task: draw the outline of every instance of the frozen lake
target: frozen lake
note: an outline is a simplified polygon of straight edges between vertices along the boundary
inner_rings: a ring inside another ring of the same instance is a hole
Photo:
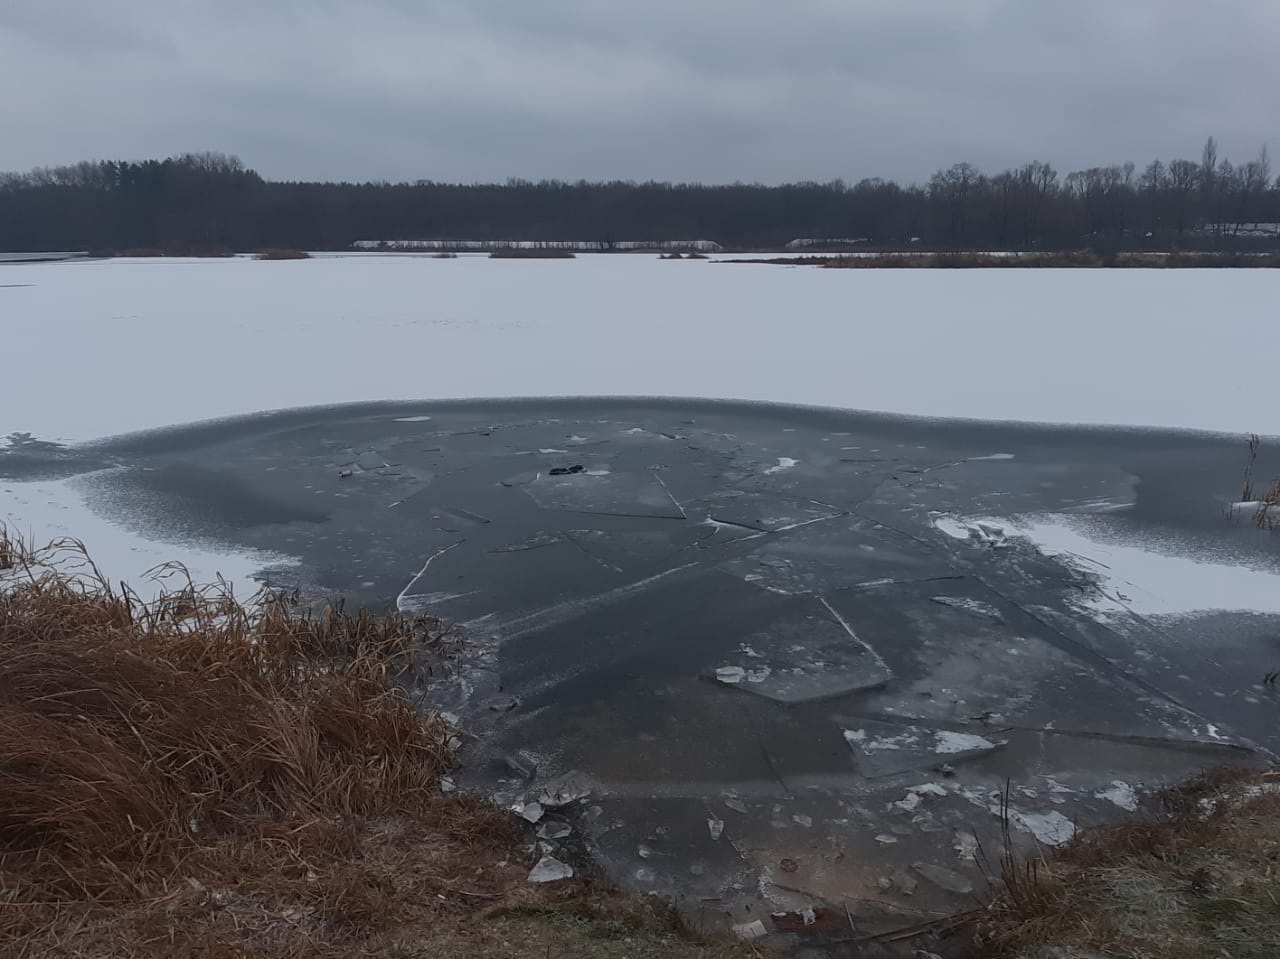
[[[547,813],[546,829],[572,829],[618,883],[668,896],[719,926],[815,907],[862,930],[888,930],[968,905],[986,881],[975,848],[999,849],[997,797],[1010,781],[1016,839],[1060,843],[1080,824],[1133,814],[1144,791],[1216,763],[1270,761],[1280,752],[1266,672],[1279,666],[1280,540],[1234,508],[1246,455],[1241,433],[1280,434],[1242,352],[1280,283],[1269,270],[839,270],[611,255],[531,261],[396,255],[322,255],[308,261],[128,260],[0,264],[0,314],[8,363],[0,439],[0,520],[35,538],[81,536],[109,578],[132,580],[163,560],[182,560],[202,582],[220,572],[251,593],[254,578],[463,623],[473,640],[460,670],[432,692],[474,734],[459,781],[515,805],[553,790],[562,773],[591,791],[590,802]],[[1280,475],[1280,444],[1263,442],[1258,486]]]
[[[0,437],[21,431],[46,440],[83,441],[114,433],[276,408],[379,399],[601,395],[733,398],[929,416],[1173,427],[1280,435],[1280,412],[1264,401],[1241,346],[1259,335],[1259,316],[1280,294],[1280,274],[1269,270],[843,270],[662,259],[647,255],[589,255],[570,260],[491,260],[484,256],[328,255],[306,261],[204,260],[122,260],[0,264],[0,316],[6,349],[8,401],[0,411]]]

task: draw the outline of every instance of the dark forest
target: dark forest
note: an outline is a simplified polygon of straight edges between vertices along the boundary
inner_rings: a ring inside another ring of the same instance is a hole
[[[939,171],[924,184],[904,185],[882,179],[777,185],[632,182],[510,181],[500,184],[268,181],[233,156],[208,152],[140,162],[98,161],[0,175],[0,251],[52,250],[202,252],[272,249],[344,249],[361,240],[571,240],[610,244],[622,241],[712,240],[729,249],[775,249],[797,238],[836,239],[869,249],[1006,250],[1222,250],[1276,248],[1275,224],[1280,221],[1280,193],[1265,150],[1241,164],[1220,156],[1211,137],[1199,158],[1104,166],[1061,174],[1043,161],[989,175],[964,162]]]

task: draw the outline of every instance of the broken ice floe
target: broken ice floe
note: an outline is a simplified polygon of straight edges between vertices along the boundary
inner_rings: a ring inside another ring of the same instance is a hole
[[[727,666],[717,668],[715,672],[715,678],[720,682],[728,684],[739,684],[745,679],[746,671],[742,666]]]
[[[549,855],[544,855],[533,868],[529,874],[528,881],[532,883],[548,883],[572,878],[574,874],[573,868]]]
[[[933,525],[942,532],[954,538],[993,548],[1003,548],[1009,545],[1009,535],[1003,526],[984,520],[967,521],[951,516],[934,516]]]
[[[935,733],[935,748],[938,753],[949,754],[957,754],[990,750],[997,748],[997,743],[978,735],[942,730]]]
[[[539,792],[538,803],[545,809],[557,809],[586,798],[593,794],[593,783],[583,773],[576,771],[569,771],[545,784]]]
[[[867,753],[872,753],[889,750],[917,749],[927,747],[937,754],[956,755],[989,751],[1007,745],[1006,741],[995,741],[979,735],[943,730],[928,730],[915,726],[907,726],[895,735],[871,737],[865,729],[846,729],[843,734],[848,743]]]
[[[959,859],[963,861],[976,861],[979,848],[978,839],[973,832],[966,831],[957,833],[953,839],[952,845],[956,852]]]
[[[532,824],[536,824],[542,818],[544,811],[542,807],[538,802],[524,804],[519,804],[512,809],[522,818]]]
[[[1003,615],[993,606],[987,603],[965,597],[939,595],[931,597],[932,602],[970,613],[976,616],[988,618],[1002,625],[1005,621]]]
[[[565,838],[572,833],[572,828],[568,823],[562,822],[545,822],[538,828],[537,835],[540,839],[551,840],[557,840]]]
[[[1138,807],[1138,800],[1137,795],[1133,787],[1124,781],[1116,780],[1107,788],[1094,793],[1095,798],[1107,800],[1127,811],[1136,811]]]
[[[1076,830],[1073,822],[1056,810],[1042,813],[1032,813],[1010,810],[1009,816],[1013,823],[1034,835],[1037,840],[1046,845],[1057,846],[1069,841],[1074,835]]]
[[[913,863],[911,869],[925,879],[945,891],[962,895],[968,894],[974,891],[973,883],[969,878],[947,868],[928,863]]]
[[[999,792],[985,794],[961,787],[953,787],[950,791],[974,805],[986,810],[996,817],[1007,815],[1009,821],[1015,828],[1031,834],[1042,844],[1052,846],[1062,845],[1073,837],[1076,831],[1075,824],[1061,813],[1054,810],[1043,812],[1027,811],[1011,805],[1005,807]]]
[[[946,797],[949,793],[944,786],[934,783],[928,783],[910,788],[904,798],[889,805],[891,811],[895,809],[906,812],[914,812],[925,801],[926,797]]]
[[[763,630],[746,636],[739,647],[748,663],[715,666],[711,672],[722,683],[740,686],[746,691],[783,703],[796,703],[828,698],[883,685],[892,673],[877,652],[861,640],[829,606],[820,600],[807,600],[805,604],[775,619]]]

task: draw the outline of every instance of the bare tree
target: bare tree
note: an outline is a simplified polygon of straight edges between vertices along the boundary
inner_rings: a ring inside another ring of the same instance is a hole
[[[1179,244],[1181,244],[1191,212],[1191,199],[1198,185],[1200,177],[1200,168],[1195,162],[1184,159],[1175,159],[1168,164],[1168,180],[1171,202],[1170,207],[1173,218]]]
[[[949,243],[964,244],[969,232],[969,210],[971,198],[984,183],[985,179],[973,165],[966,162],[956,164],[946,170],[938,171],[929,181],[929,196],[940,202],[946,211],[946,232]]]
[[[1207,193],[1212,193],[1214,189],[1218,162],[1217,158],[1218,152],[1215,137],[1209,136],[1203,148],[1201,164],[1201,189]]]
[[[1257,220],[1256,205],[1269,186],[1271,177],[1268,148],[1264,145],[1261,149],[1256,159],[1248,162],[1236,169],[1231,189],[1235,199],[1234,210],[1234,225],[1233,234],[1238,235],[1244,222],[1250,219]]]
[[[1035,161],[1022,166],[1016,173],[1016,179],[1019,187],[1023,240],[1023,248],[1029,248],[1041,229],[1048,200],[1057,191],[1057,172],[1047,163]]]

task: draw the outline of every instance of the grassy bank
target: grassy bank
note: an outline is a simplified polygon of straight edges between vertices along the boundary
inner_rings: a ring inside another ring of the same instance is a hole
[[[182,585],[151,603],[106,583],[72,541],[34,552],[0,530],[0,950],[12,956],[386,957],[469,956],[743,956],[737,946],[706,946],[684,935],[663,907],[617,894],[587,877],[534,886],[526,878],[536,856],[524,823],[485,800],[441,789],[441,777],[453,766],[453,730],[411,698],[404,681],[447,660],[453,640],[430,621],[325,610],[307,614],[277,596],[243,606],[221,589]]]
[[[975,955],[997,959],[1048,959],[1052,957],[1123,957],[1127,959],[1267,959],[1280,955],[1280,774],[1246,769],[1220,769],[1159,794],[1161,812],[1145,821],[1088,830],[1054,854],[1027,862],[1006,861],[1003,866],[1004,890],[991,907],[975,947]]]

